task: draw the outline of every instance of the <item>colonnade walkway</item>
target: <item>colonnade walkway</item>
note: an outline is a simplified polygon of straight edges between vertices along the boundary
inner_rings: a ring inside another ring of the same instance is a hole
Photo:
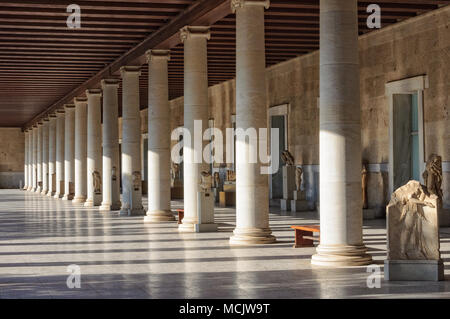
[[[234,208],[216,208],[216,221],[220,226],[220,231],[215,233],[178,233],[176,222],[144,224],[141,217],[119,217],[118,212],[102,212],[65,201],[58,200],[19,190],[0,190],[0,298],[329,298],[450,297],[450,267],[446,266],[446,282],[386,282],[382,279],[380,288],[367,288],[367,267],[343,268],[326,268],[311,265],[310,259],[315,248],[292,249],[294,237],[290,225],[319,223],[314,212],[291,215],[272,210],[270,216],[270,226],[279,242],[274,244],[249,247],[230,247],[229,240],[234,228],[235,212]],[[381,267],[386,254],[385,220],[375,220],[364,223],[364,239],[375,262]],[[81,288],[68,289],[67,284],[69,265],[78,265],[81,273]],[[450,262],[450,228],[443,228],[441,242],[442,257],[446,263]],[[172,208],[182,207],[182,202],[172,202]]]

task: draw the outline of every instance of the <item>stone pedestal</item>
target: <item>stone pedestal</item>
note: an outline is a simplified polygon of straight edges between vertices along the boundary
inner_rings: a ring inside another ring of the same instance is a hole
[[[194,228],[195,232],[213,232],[217,231],[217,224],[214,223],[214,197],[212,192],[207,192],[203,191],[197,193],[197,209],[198,223],[194,224]]]
[[[171,198],[172,200],[183,199],[184,197],[184,187],[182,186],[173,186],[175,187],[171,187]]]
[[[292,165],[288,165],[290,166],[283,166],[282,168],[283,188],[283,199],[284,199],[288,200],[293,199],[293,191],[295,190],[296,184],[295,186],[295,181],[296,167]]]
[[[385,260],[384,265],[384,279],[388,281],[440,281],[444,280],[444,266],[442,260]]]
[[[298,212],[311,211],[315,209],[315,207],[314,203],[306,200],[306,192],[301,190],[296,190],[292,192],[293,196],[292,195],[293,198],[290,202],[290,206],[291,212]]]
[[[221,191],[223,192],[219,192],[219,207],[235,206],[236,204],[236,192],[234,191]]]

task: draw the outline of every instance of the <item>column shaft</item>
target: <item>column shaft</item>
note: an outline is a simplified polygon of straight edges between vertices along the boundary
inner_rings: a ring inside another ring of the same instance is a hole
[[[179,231],[184,232],[194,232],[194,225],[198,223],[197,206],[197,195],[200,190],[201,174],[202,170],[209,170],[209,165],[203,159],[203,146],[201,150],[194,148],[194,126],[195,120],[202,124],[202,131],[208,127],[208,86],[207,63],[207,41],[210,37],[209,27],[186,26],[181,31],[181,37],[184,44],[184,128],[190,133],[190,146],[188,142],[189,136],[184,136],[185,143],[183,149],[184,181],[184,217],[182,222],[179,226]]]
[[[49,120],[50,119],[46,118],[43,120],[42,133],[42,189],[41,193],[42,195],[46,195],[48,191],[48,172],[49,138]]]
[[[268,8],[268,2],[239,1],[235,3],[236,17],[236,130],[256,130],[256,135],[260,128],[267,129],[267,116],[265,70],[264,4]],[[236,227],[230,241],[230,245],[265,244],[275,242],[275,237],[271,235],[269,224],[269,203],[268,180],[267,175],[261,174],[261,163],[257,151],[257,139],[250,138],[248,142],[244,140],[239,142],[239,136],[236,145]],[[253,156],[257,158],[254,164],[248,159]]]
[[[37,134],[38,128],[37,130],[37,125],[34,125],[32,131],[32,189],[31,191],[35,192],[37,189]]]
[[[56,120],[56,161],[55,165],[56,179],[56,190],[54,198],[61,198],[64,193],[64,173],[65,167],[64,169],[65,163],[64,165],[65,157],[65,109],[61,109],[56,112],[57,119]]]
[[[28,130],[25,130],[24,133],[24,143],[25,141],[24,148],[24,183],[23,188],[25,191],[28,187],[28,139],[29,133],[28,135]]]
[[[33,187],[33,167],[32,169],[33,163],[33,129],[32,127],[28,129],[28,165],[27,169],[28,177],[28,184],[27,191],[31,191]]]
[[[73,200],[74,203],[85,203],[87,195],[87,182],[86,178],[87,174],[87,99],[85,98],[79,97],[74,99],[75,109],[75,146],[74,169],[75,194]]]
[[[57,120],[56,115],[52,114],[49,118],[50,119],[49,126],[49,144],[48,167],[48,189],[47,196],[52,196],[55,194],[56,190],[55,161],[56,163],[56,122]]]
[[[134,215],[141,215],[145,214],[142,204],[142,189],[141,166],[140,150],[141,134],[140,130],[141,126],[139,96],[139,83],[140,67],[131,66],[121,67],[122,85],[122,95],[123,99],[122,104],[122,205],[120,214],[129,216]]]
[[[88,100],[88,114],[87,119],[88,123],[87,130],[88,145],[87,154],[87,199],[85,205],[87,207],[99,206],[102,200],[101,191],[102,156],[101,115],[101,90],[97,89],[91,89],[86,91],[86,93]]]
[[[119,80],[115,79],[106,79],[102,81],[103,99],[103,118],[102,139],[103,143],[102,184],[102,202],[99,210],[107,211],[112,210],[119,210],[121,206],[120,197],[120,162],[118,123],[118,94]]]
[[[64,145],[65,149],[64,156],[64,193],[63,200],[72,200],[74,195],[74,163],[75,141],[75,106],[72,104],[65,104],[65,138]]]
[[[37,131],[37,160],[36,158],[37,164],[37,187],[35,191],[36,193],[40,193],[42,189],[42,127],[43,123],[39,121]]]
[[[371,258],[366,252],[362,239],[361,151],[360,98],[359,68],[358,55],[358,13],[357,0],[340,1],[336,0],[320,0],[320,189],[321,237],[320,244],[317,249],[317,254],[312,257],[312,263],[317,265],[336,266],[364,265],[370,262]]]
[[[165,50],[150,50],[147,55],[149,70],[148,93],[148,190],[148,208],[147,215],[143,221],[150,222],[171,221],[175,219],[170,209],[170,135],[170,110],[168,96],[168,67],[169,51]]]

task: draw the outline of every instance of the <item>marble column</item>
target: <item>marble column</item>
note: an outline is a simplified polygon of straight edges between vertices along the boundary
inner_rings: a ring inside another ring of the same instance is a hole
[[[75,104],[67,104],[64,106],[65,110],[65,135],[64,146],[65,150],[64,155],[64,193],[63,200],[72,200],[74,196],[74,164],[75,142]]]
[[[65,162],[64,164],[65,158],[65,109],[58,109],[56,112],[57,119],[56,120],[56,161],[55,165],[56,181],[56,191],[53,198],[61,198],[64,193],[64,178]]]
[[[48,191],[48,172],[49,138],[49,121],[48,117],[43,119],[42,134],[42,189],[41,193],[42,195],[46,195]]]
[[[28,129],[28,165],[27,169],[28,177],[28,184],[27,191],[31,191],[33,187],[33,167],[32,169],[33,163],[33,128],[31,127],[29,128]]]
[[[260,128],[267,128],[267,105],[265,75],[265,45],[264,22],[264,8],[268,8],[269,1],[241,1],[232,1],[232,7],[236,12],[236,129],[254,129],[258,132]],[[261,163],[258,154],[251,154],[257,157],[256,163],[251,163],[248,159],[252,152],[258,151],[250,146],[258,142],[253,140],[249,142],[236,142],[236,227],[233,235],[230,239],[230,244],[237,245],[268,244],[277,241],[271,233],[269,225],[269,203],[268,176],[260,173]]]
[[[83,97],[78,97],[74,99],[75,109],[75,146],[74,169],[75,194],[72,203],[85,203],[87,195],[87,182],[86,178],[87,172],[87,99]]]
[[[55,194],[56,190],[55,166],[56,158],[56,123],[57,119],[55,113],[48,116],[50,121],[49,124],[49,137],[48,141],[49,145],[48,162],[48,189],[47,196],[51,197]]]
[[[129,216],[145,214],[142,204],[142,188],[141,165],[140,151],[141,135],[140,130],[141,126],[139,96],[139,86],[140,66],[125,66],[120,69],[122,80],[122,153],[122,205],[120,215],[125,215]]]
[[[197,194],[200,190],[201,174],[202,170],[209,170],[209,165],[203,161],[203,148],[197,151],[194,147],[194,121],[201,121],[202,125],[202,132],[208,128],[208,87],[207,64],[207,42],[210,38],[209,27],[199,26],[186,26],[180,30],[181,39],[184,44],[184,128],[191,133],[191,145],[189,148],[186,144],[183,148],[184,178],[184,217],[182,223],[178,228],[180,232],[194,232],[194,224],[198,223],[197,206]],[[183,140],[187,141],[188,137],[186,135]]]
[[[39,123],[38,121],[37,134],[37,160],[36,158],[37,166],[37,187],[35,191],[36,193],[40,193],[42,190],[42,129],[43,123],[41,120]]]
[[[23,190],[27,190],[29,182],[28,181],[28,139],[29,135],[28,130],[27,128],[25,131],[24,129],[24,140],[25,144],[24,149],[24,183]]]
[[[100,206],[102,198],[101,195],[101,184],[102,162],[102,137],[101,132],[102,128],[101,123],[101,103],[102,91],[99,89],[90,89],[85,91],[88,99],[87,134],[88,143],[87,156],[87,199],[85,205],[87,207]]]
[[[147,57],[149,70],[148,91],[148,198],[148,208],[147,215],[144,219],[145,222],[156,222],[173,221],[175,219],[170,209],[170,165],[171,161],[170,154],[170,111],[168,91],[168,70],[169,50],[151,50],[147,52]]]
[[[103,116],[102,139],[103,146],[102,179],[102,202],[99,210],[104,211],[119,210],[121,206],[120,195],[120,162],[118,122],[118,95],[119,79],[105,79],[101,82],[103,93]]]
[[[38,130],[37,125],[33,125],[32,132],[32,187],[31,191],[34,192],[37,190],[37,132]]]
[[[317,248],[317,252],[312,258],[312,264],[326,266],[349,266],[364,265],[371,262],[371,258],[366,252],[362,237],[362,225],[361,150],[360,97],[359,67],[358,54],[358,11],[357,0],[320,0],[320,163],[320,244]]]

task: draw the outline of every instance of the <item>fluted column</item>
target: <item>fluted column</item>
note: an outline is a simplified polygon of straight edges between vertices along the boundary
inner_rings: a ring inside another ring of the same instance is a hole
[[[38,121],[37,134],[37,156],[36,160],[37,164],[37,187],[35,191],[36,193],[40,193],[42,190],[42,129],[43,123],[41,120],[39,123]]]
[[[24,183],[23,190],[27,190],[29,182],[28,181],[28,135],[29,137],[28,129],[27,129],[25,130],[24,131],[24,143],[25,141],[24,150]]]
[[[75,145],[74,170],[75,194],[73,200],[74,203],[85,203],[87,195],[87,179],[86,181],[87,171],[87,99],[83,97],[78,97],[74,99],[75,109]]]
[[[37,190],[37,137],[38,127],[37,125],[33,125],[32,130],[32,187],[31,191],[34,192]]]
[[[317,252],[312,258],[312,264],[328,266],[344,266],[363,265],[371,262],[371,257],[367,254],[362,238],[361,152],[360,94],[358,50],[358,9],[357,0],[320,0],[320,215],[321,237]]]
[[[51,197],[55,194],[56,190],[55,164],[56,160],[56,123],[57,119],[55,114],[51,114],[49,117],[50,122],[49,123],[49,144],[48,167],[48,189],[47,196]]]
[[[175,219],[170,209],[170,144],[170,109],[168,97],[168,70],[169,50],[152,50],[147,52],[147,57],[149,70],[148,91],[148,198],[148,208],[147,215],[144,219],[145,222],[173,221]]]
[[[101,129],[102,131],[101,122],[101,101],[102,93],[100,89],[90,89],[85,91],[88,99],[88,114],[87,119],[88,123],[87,132],[88,143],[87,156],[87,199],[85,205],[87,207],[99,206],[102,200],[101,193],[101,185],[95,185],[101,183],[102,165],[102,140]]]
[[[119,210],[121,206],[120,195],[120,161],[118,123],[118,95],[119,79],[105,79],[101,81],[103,93],[103,116],[102,139],[103,146],[102,185],[102,202],[99,209],[103,211]]]
[[[184,217],[182,222],[179,226],[179,231],[184,232],[194,232],[194,224],[198,223],[197,208],[197,194],[200,190],[201,171],[209,169],[209,165],[203,161],[203,151],[194,149],[194,121],[201,121],[203,130],[208,127],[208,87],[207,64],[207,41],[210,37],[209,27],[189,26],[182,28],[180,33],[184,46],[184,128],[190,132],[191,138],[190,147],[185,144],[183,150],[184,176]],[[185,136],[185,141],[189,138]]]
[[[48,172],[49,138],[49,121],[48,117],[43,119],[42,134],[42,189],[41,193],[42,195],[46,195],[48,191]]]
[[[236,129],[249,130],[255,129],[258,133],[260,128],[267,128],[267,110],[265,72],[265,46],[264,23],[264,7],[268,9],[269,1],[233,1],[232,7],[236,12]],[[261,164],[258,154],[251,154],[253,152],[257,153],[257,148],[252,147],[257,141],[239,141],[239,136],[236,145],[236,227],[233,235],[230,239],[230,244],[235,245],[265,244],[275,242],[275,237],[271,235],[269,224],[269,202],[268,179],[267,175],[261,174]],[[249,161],[250,155],[256,155],[257,159],[254,164]]]
[[[64,193],[63,200],[72,200],[74,196],[74,164],[75,142],[75,104],[65,104],[65,138],[64,145],[65,149],[64,156]]]
[[[64,169],[65,163],[64,165],[65,157],[65,109],[60,109],[56,111],[57,120],[56,118],[56,161],[55,165],[56,181],[56,191],[53,198],[61,198],[64,193],[64,173],[65,167]]]
[[[141,137],[140,128],[141,126],[140,121],[139,86],[140,66],[125,66],[120,69],[122,78],[122,172],[122,200],[121,215],[145,215],[142,204],[142,188],[140,143]]]

